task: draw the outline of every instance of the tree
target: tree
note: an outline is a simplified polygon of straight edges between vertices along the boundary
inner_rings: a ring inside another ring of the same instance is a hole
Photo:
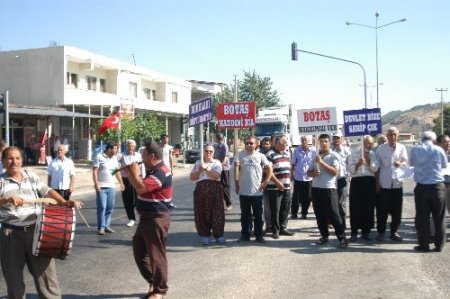
[[[444,124],[443,128],[444,130],[443,134],[445,134],[450,135],[450,107],[445,105],[444,106],[443,112],[444,116]],[[441,135],[441,115],[437,116],[439,117],[433,119],[433,122],[435,126],[434,125],[433,130],[437,135],[437,136]]]
[[[283,106],[284,104],[280,98],[277,91],[272,89],[272,82],[270,77],[260,77],[254,69],[252,72],[248,72],[244,71],[243,78],[242,80],[237,80],[237,95],[238,101],[248,101],[255,102],[257,109],[264,107]],[[217,94],[216,98],[218,102],[233,102],[235,97],[235,83],[226,86],[222,93]]]
[[[284,104],[280,98],[278,92],[272,88],[273,84],[270,77],[260,77],[254,69],[252,72],[244,71],[242,80],[237,80],[237,97],[238,101],[255,102],[257,110],[263,107],[284,106]],[[217,103],[222,102],[234,102],[235,96],[236,86],[234,83],[226,86],[224,90],[213,98],[214,110],[217,106]],[[249,130],[242,130],[239,131],[241,136],[249,134]],[[214,133],[219,131],[216,127],[216,123],[211,123]],[[217,116],[217,110],[213,111]]]
[[[119,130],[110,129],[104,134],[97,137],[105,142],[116,141],[124,141],[128,139],[133,139],[138,142],[153,139],[157,139],[165,132],[165,128],[164,124],[157,116],[150,114],[139,114],[133,118],[123,115],[121,119],[121,129]],[[103,120],[103,119],[98,121],[97,128],[99,127]]]

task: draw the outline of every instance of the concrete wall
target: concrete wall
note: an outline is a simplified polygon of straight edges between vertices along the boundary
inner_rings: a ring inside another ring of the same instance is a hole
[[[65,81],[63,47],[55,47],[51,48],[45,48],[41,49],[0,52],[0,90],[10,90],[10,103],[26,105],[45,105],[51,106],[60,104],[64,96],[64,79]]]

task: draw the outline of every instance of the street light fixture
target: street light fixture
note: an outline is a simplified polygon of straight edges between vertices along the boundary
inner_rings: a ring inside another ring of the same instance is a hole
[[[360,64],[356,62],[340,58],[322,54],[317,53],[298,49],[296,41],[291,44],[291,60],[296,61],[298,60],[298,52],[300,52],[319,56],[332,59],[346,62],[358,65],[362,70],[363,71],[364,85],[365,86],[367,86],[366,79],[366,73],[364,67]],[[364,92],[365,108],[367,108],[367,88],[364,88]]]
[[[384,27],[398,23],[407,21],[406,17],[398,20],[378,26],[378,18],[380,14],[377,11],[375,14],[375,26],[366,25],[357,23],[349,22],[347,20],[346,25],[355,25],[370,28],[375,30],[375,42],[376,62],[376,77],[377,97],[377,108],[379,108],[379,81],[378,60],[378,29]]]
[[[373,95],[372,97],[373,93],[372,92],[373,88],[377,87],[377,85],[373,85],[371,86],[367,86],[366,88],[370,89],[370,102],[372,105],[373,101]],[[378,86],[384,85],[384,83],[379,83]],[[359,84],[359,86],[364,87],[364,85],[363,84]]]

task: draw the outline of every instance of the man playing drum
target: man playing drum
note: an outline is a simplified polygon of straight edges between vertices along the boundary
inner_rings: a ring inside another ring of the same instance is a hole
[[[40,209],[41,204],[37,198],[47,198],[54,199],[58,205],[70,207],[81,208],[82,203],[78,201],[66,200],[40,180],[36,174],[22,170],[23,154],[19,148],[13,146],[4,149],[1,159],[6,172],[0,175],[0,221],[2,225],[0,231],[0,256],[3,274],[7,287],[8,298],[23,298],[25,293],[25,285],[23,279],[23,269],[26,263],[33,278],[40,298],[62,298],[56,274],[55,263],[52,257],[33,256],[32,251],[33,236],[37,217],[37,213]]]

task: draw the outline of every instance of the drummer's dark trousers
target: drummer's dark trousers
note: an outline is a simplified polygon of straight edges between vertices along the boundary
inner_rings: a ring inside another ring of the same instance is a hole
[[[166,254],[166,247],[168,230],[170,225],[170,218],[169,213],[150,213],[141,216],[135,235],[133,237],[133,252],[136,264],[141,274],[146,281],[153,286],[155,294],[166,294],[168,290],[168,264]]]
[[[0,256],[3,275],[6,281],[8,297],[10,299],[23,299],[25,292],[25,287],[23,275],[24,266],[26,264],[34,280],[37,291],[40,298],[61,298],[61,293],[57,279],[55,263],[54,258],[40,257],[36,257],[32,255],[32,247],[34,230],[28,231],[27,232],[3,227],[0,230]]]

